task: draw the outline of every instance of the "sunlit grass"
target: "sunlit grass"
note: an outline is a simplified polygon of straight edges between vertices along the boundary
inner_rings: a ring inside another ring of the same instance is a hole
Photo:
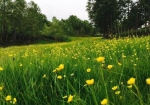
[[[77,38],[73,38],[73,42],[68,42],[51,44],[22,46],[14,46],[6,48],[0,48],[0,105],[7,105],[11,104],[22,105],[68,105],[66,104],[75,105],[139,105],[150,105],[150,64],[150,37],[134,38],[130,39],[130,38],[108,40],[104,40],[100,38],[89,38],[78,38],[81,40],[77,40]]]

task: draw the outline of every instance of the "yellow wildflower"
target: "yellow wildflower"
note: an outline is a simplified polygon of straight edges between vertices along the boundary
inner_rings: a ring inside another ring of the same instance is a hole
[[[150,85],[150,78],[147,78],[146,81],[147,84]]]
[[[62,76],[58,75],[60,76],[57,76],[58,79],[62,79]]]
[[[3,90],[3,86],[1,86],[0,89],[0,91]]]
[[[74,76],[74,73],[71,73],[70,76]]]
[[[5,100],[8,101],[12,100],[11,99],[11,96],[9,95],[7,96],[6,96]]]
[[[119,61],[118,64],[120,67],[122,65]]]
[[[120,94],[120,91],[116,91],[115,93],[116,95]]]
[[[107,67],[108,69],[112,69],[113,65],[108,65]]]
[[[90,79],[92,80],[86,80],[86,84],[89,85],[93,85],[94,83],[94,79]]]
[[[11,57],[14,55],[10,54],[7,56]]]
[[[64,99],[68,97],[67,96],[63,96]]]
[[[113,85],[112,90],[116,90],[118,87],[119,86],[114,86]]]
[[[53,72],[55,73],[57,70],[57,68],[52,71]]]
[[[0,71],[4,70],[2,69],[4,68],[0,67]]]
[[[20,63],[19,66],[22,67],[24,65]]]
[[[46,78],[46,74],[45,75],[44,73],[43,78]]]
[[[97,60],[97,62],[102,62],[106,59],[103,57],[99,57],[95,60]]]
[[[69,95],[67,103],[69,103],[73,100],[73,96],[71,95]]]
[[[106,105],[108,102],[108,100],[106,99],[104,99],[101,101],[101,105]]]
[[[62,71],[61,70],[59,67],[55,69],[58,71]]]
[[[87,72],[91,72],[91,69],[89,68],[88,67]]]
[[[15,98],[13,98],[13,103],[14,105],[17,101],[17,99]]]
[[[128,89],[132,88],[132,85],[130,85],[126,87],[130,88]]]
[[[60,64],[58,68],[55,69],[58,71],[60,71],[64,69],[64,64]]]
[[[131,85],[134,84],[135,84],[135,78],[131,77],[127,82],[127,84]]]
[[[126,58],[126,56],[124,55],[122,55],[122,58]]]
[[[61,70],[64,69],[64,64],[60,64],[59,66],[59,70],[60,68]]]

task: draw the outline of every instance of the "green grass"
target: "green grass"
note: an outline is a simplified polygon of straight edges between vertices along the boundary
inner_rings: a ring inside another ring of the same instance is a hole
[[[6,48],[0,48],[0,67],[4,69],[0,71],[0,105],[10,105],[13,98],[17,99],[16,105],[81,105],[100,105],[103,99],[107,99],[108,101],[107,105],[150,105],[150,85],[146,84],[146,79],[150,77],[150,37],[134,38],[130,39],[128,38],[120,39],[106,40],[99,38],[94,37],[94,38],[89,37],[87,38],[71,38],[74,40],[72,42],[68,42],[52,44],[21,46],[14,46]],[[135,78],[135,82],[129,90],[128,86],[127,82],[131,77]],[[89,79],[94,79],[94,84],[90,85],[86,85],[86,80],[91,80]],[[54,72],[60,64],[64,64],[64,69]],[[104,57],[106,61],[102,62],[97,62],[97,57]],[[69,103],[67,103],[69,94],[73,96],[73,100]],[[11,95],[11,101],[6,101],[6,96]],[[112,90],[113,86],[117,86],[117,90]],[[87,68],[91,68],[91,72],[87,72]],[[110,69],[108,69],[108,65],[114,66]],[[116,91],[120,92],[120,94],[115,94]],[[63,77],[60,79],[56,78],[59,76]],[[67,96],[67,99],[62,97]],[[121,64],[119,66],[118,62]]]

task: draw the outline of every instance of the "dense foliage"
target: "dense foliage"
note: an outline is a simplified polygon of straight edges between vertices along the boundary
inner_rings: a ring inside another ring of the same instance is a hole
[[[97,27],[102,34],[103,32],[104,37],[107,38],[112,37],[112,35],[121,34],[119,35],[125,36],[131,34],[133,35],[133,31],[136,32],[134,35],[149,34],[150,30],[150,1],[148,0],[126,0],[88,0],[87,6],[87,10],[89,14],[89,17],[94,26]],[[140,30],[140,29],[143,24],[145,28],[145,30],[144,31]],[[123,33],[127,33],[128,34],[123,34]],[[149,27],[148,25],[149,23]],[[146,28],[147,27],[149,28]]]
[[[71,15],[68,19],[64,20],[65,19],[59,20],[55,17],[52,18],[52,22],[50,21],[49,20],[48,24],[45,24],[45,28],[42,31],[42,35],[44,35],[48,36],[53,39],[55,40],[59,40],[63,41],[64,40],[69,36],[89,36],[89,35],[91,36],[95,34],[96,32],[96,30],[89,21],[85,20],[81,20],[78,18],[76,17],[78,16]]]
[[[17,42],[24,43],[32,43],[36,40],[41,39],[45,39],[61,41],[67,40],[67,36],[78,36],[91,35],[95,33],[95,29],[93,27],[89,22],[85,20],[83,21],[78,18],[75,16],[71,15],[68,19],[64,20],[62,19],[60,22],[55,16],[52,20],[52,22],[47,20],[47,17],[43,14],[42,14],[40,9],[38,5],[35,2],[31,1],[27,3],[25,0],[0,0],[0,43],[3,44],[12,44]]]
[[[0,41],[1,43],[6,42],[12,42],[25,40],[29,40],[29,42],[32,37],[37,37],[35,36],[40,35],[40,30],[42,30],[45,22],[47,21],[45,15],[41,13],[40,9],[37,4],[36,4],[32,1],[28,3],[25,2],[25,0],[0,0],[0,35]]]

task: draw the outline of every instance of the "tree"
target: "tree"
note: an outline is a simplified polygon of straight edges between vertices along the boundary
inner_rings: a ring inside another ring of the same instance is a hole
[[[119,1],[115,0],[88,0],[87,9],[89,16],[89,17],[91,21],[94,25],[94,26],[100,30],[100,32],[102,32],[104,37],[107,38],[111,37],[111,35],[113,32],[113,28],[115,24],[115,23],[121,14],[120,10]]]
[[[28,3],[27,8],[25,12],[25,16],[26,26],[25,24],[26,30],[25,28],[27,37],[29,37],[29,42],[30,40],[30,38],[33,37],[38,37],[36,36],[40,35],[41,30],[43,29],[44,25],[45,24],[47,20],[45,15],[41,13],[41,11],[37,4],[36,4],[32,1]]]
[[[10,10],[9,15],[10,13],[9,17],[10,23],[10,29],[11,31],[9,33],[11,36],[8,37],[12,37],[12,41],[14,42],[21,39],[19,38],[22,37],[23,37],[25,30],[26,32],[25,27],[25,26],[24,22],[25,24],[24,20],[25,22],[24,16],[26,8],[26,4],[25,0],[15,0],[11,6],[10,4]]]
[[[40,9],[37,4],[32,1],[27,4],[25,0],[0,0],[0,41],[1,43],[8,42],[14,43],[12,42],[20,41],[25,39],[25,37],[30,39],[31,37],[35,37],[41,34],[41,30],[43,29],[44,25],[47,21],[46,17],[45,15],[41,13]]]

